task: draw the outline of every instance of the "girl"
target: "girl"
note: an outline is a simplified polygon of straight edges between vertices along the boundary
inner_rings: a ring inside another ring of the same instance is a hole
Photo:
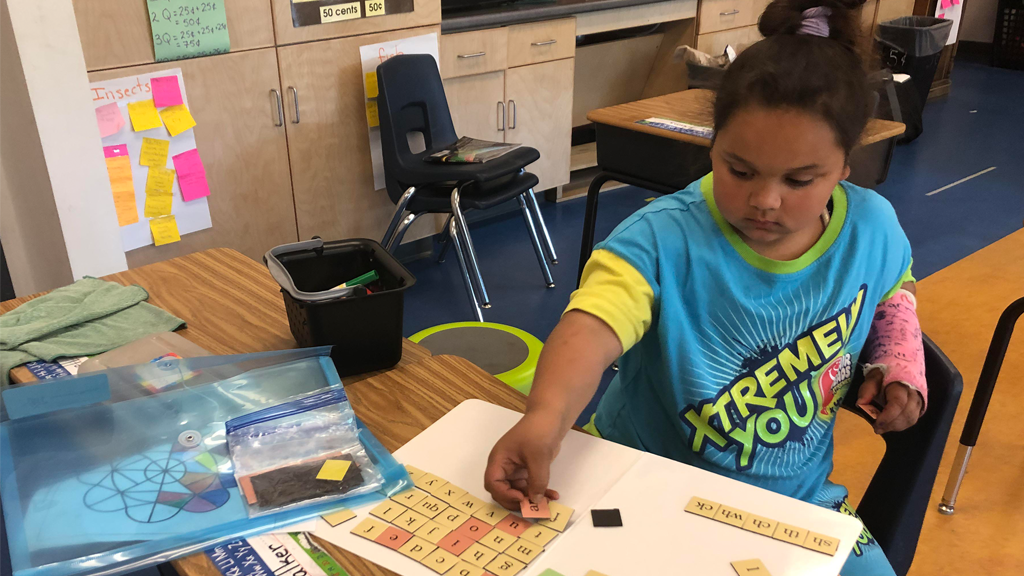
[[[550,465],[565,434],[596,391],[603,371],[618,358],[620,368],[587,428],[592,434],[853,515],[844,487],[830,483],[833,419],[851,382],[854,361],[870,363],[857,402],[876,416],[876,433],[908,428],[922,415],[926,399],[921,338],[913,306],[910,247],[890,204],[875,193],[843,181],[851,173],[847,160],[867,122],[869,94],[864,68],[855,48],[859,25],[853,0],[777,0],[766,8],[758,26],[765,39],[743,52],[727,71],[714,106],[716,135],[711,152],[713,172],[678,193],[659,199],[622,222],[596,250],[586,267],[581,285],[544,348],[524,417],[492,448],[484,483],[497,502],[514,509],[524,499],[558,498],[547,486]],[[844,568],[844,575],[894,574],[881,550],[865,529]],[[865,348],[870,331],[876,343]]]

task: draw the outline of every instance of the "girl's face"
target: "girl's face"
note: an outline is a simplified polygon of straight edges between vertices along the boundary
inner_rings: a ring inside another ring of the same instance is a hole
[[[718,132],[711,152],[715,201],[720,212],[752,249],[765,256],[779,260],[792,260],[803,254],[817,241],[824,229],[820,218],[837,183],[850,175],[845,155],[829,125],[818,116],[794,109],[770,109],[759,106],[749,106],[736,112],[724,129]]]

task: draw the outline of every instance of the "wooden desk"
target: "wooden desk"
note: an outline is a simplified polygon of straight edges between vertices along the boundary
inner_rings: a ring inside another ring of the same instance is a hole
[[[127,285],[138,284],[149,292],[149,302],[186,321],[187,327],[177,333],[215,355],[226,355],[296,348],[296,343],[291,335],[279,287],[264,266],[232,249],[219,248],[196,253],[106,276],[102,279]],[[400,367],[430,356],[426,348],[405,339]],[[5,313],[30,300],[46,294],[40,293],[0,303],[0,314]],[[12,381],[35,380],[25,367],[11,370]],[[362,380],[379,372],[343,378],[346,384]]]
[[[595,110],[587,113],[587,119],[595,123],[599,172],[589,186],[579,265],[578,283],[593,246],[599,192],[605,182],[618,181],[664,194],[676,192],[712,170],[708,150],[712,144],[709,138],[683,134],[635,123],[639,120],[658,117],[709,127],[713,125],[714,91],[694,89]],[[851,172],[850,181],[860,185],[873,186],[885,180],[896,137],[905,131],[904,124],[880,119],[871,119],[850,158]]]

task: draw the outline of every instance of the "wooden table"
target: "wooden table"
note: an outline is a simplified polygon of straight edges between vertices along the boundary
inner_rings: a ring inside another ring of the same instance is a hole
[[[226,355],[296,348],[295,341],[291,335],[279,286],[264,266],[234,250],[221,248],[208,250],[106,276],[102,279],[127,285],[138,284],[149,292],[148,302],[184,320],[188,326],[177,333],[215,355]],[[430,356],[428,349],[404,339],[401,366]],[[5,313],[30,300],[42,296],[45,292],[0,303],[0,314]],[[25,367],[11,370],[12,381],[21,382],[35,379]],[[356,382],[379,372],[343,378],[344,383]]]
[[[232,354],[294,348],[278,286],[263,266],[233,250],[212,249],[108,276],[104,279],[126,284],[138,284],[150,292],[149,302],[187,321],[188,328],[177,333],[215,354]],[[394,369],[345,378],[346,391],[357,415],[389,451],[393,452],[464,400],[480,399],[520,412],[525,409],[525,397],[466,360],[450,356],[433,356],[424,348],[405,339],[402,360]],[[392,572],[318,539],[318,544],[327,551],[353,576],[395,576]],[[220,576],[219,572],[206,555],[200,553],[171,562],[181,576]],[[5,313],[42,293],[1,303],[0,313]]]
[[[578,274],[578,283],[593,246],[600,188],[608,181],[617,181],[665,194],[676,192],[711,171],[709,152],[712,139],[665,130],[635,123],[648,118],[657,117],[703,126],[713,127],[714,91],[694,89],[595,110],[588,113],[587,119],[595,123],[599,172],[592,181],[588,189]],[[880,119],[871,119],[850,159],[851,171],[850,182],[865,186],[873,186],[885,180],[896,137],[905,131],[904,124]]]

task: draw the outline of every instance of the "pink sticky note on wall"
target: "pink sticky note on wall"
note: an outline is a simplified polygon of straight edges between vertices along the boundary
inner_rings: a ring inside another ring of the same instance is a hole
[[[952,5],[952,4],[951,0],[941,0],[941,5],[942,9],[949,9]]]
[[[177,76],[167,76],[165,77],[155,77],[150,80],[153,96],[154,104],[157,108],[183,104],[183,100],[181,95],[179,82]]]
[[[205,170],[197,149],[193,149],[171,157],[173,162],[184,202],[190,201],[208,196],[210,192]]]
[[[128,156],[127,145],[121,144],[119,145],[115,145],[107,146],[103,147],[104,154],[105,158],[112,158],[122,156]]]
[[[125,121],[117,103],[110,103],[95,109],[97,121],[100,131],[101,139],[119,132],[124,127]]]

